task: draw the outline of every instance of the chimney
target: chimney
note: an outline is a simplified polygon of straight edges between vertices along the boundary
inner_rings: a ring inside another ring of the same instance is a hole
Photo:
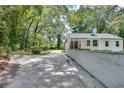
[[[97,28],[93,28],[92,31],[91,36],[96,36],[97,34]]]

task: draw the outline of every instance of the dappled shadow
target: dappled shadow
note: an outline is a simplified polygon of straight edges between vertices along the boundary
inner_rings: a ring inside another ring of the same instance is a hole
[[[15,81],[7,87],[37,87],[38,88],[42,87],[49,88],[58,87],[63,88],[67,88],[72,87],[70,88],[77,87],[86,87],[81,81],[78,75],[77,76],[78,71],[77,69],[67,62],[67,61],[62,54],[61,54],[53,53],[55,54],[51,54],[41,57],[43,56],[28,56],[24,57],[28,63],[22,65],[21,69],[17,72],[18,75]],[[22,60],[24,59],[22,58],[17,61],[20,62],[22,61],[24,63]],[[34,60],[35,58],[35,62]]]
[[[41,57],[43,56],[39,55],[25,55],[15,54],[17,55],[12,55],[11,57],[11,61],[14,62],[20,63],[23,64],[31,62],[33,62],[41,60]]]
[[[1,71],[0,72],[0,88],[1,88],[10,83],[14,80],[16,73],[17,69],[18,71],[19,65],[19,64],[10,63],[8,67],[5,69]]]

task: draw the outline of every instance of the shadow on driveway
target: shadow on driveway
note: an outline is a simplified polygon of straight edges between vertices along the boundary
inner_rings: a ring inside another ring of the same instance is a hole
[[[64,56],[60,53],[51,53],[51,54],[43,56],[37,55],[32,55],[24,56],[18,59],[15,60],[21,64],[21,68],[19,70],[16,75],[16,79],[10,84],[7,86],[5,87],[16,88],[49,88],[55,88],[53,87],[62,88],[75,88],[86,87],[80,79],[77,73],[78,73],[78,71],[73,65],[69,64],[68,63]]]

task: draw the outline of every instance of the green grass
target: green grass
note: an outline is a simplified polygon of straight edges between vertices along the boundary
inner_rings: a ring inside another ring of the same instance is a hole
[[[89,49],[77,49],[80,50],[91,50]]]
[[[15,51],[17,52],[12,52],[9,54],[15,54],[28,55],[36,55],[31,53],[33,52],[29,51],[27,52],[23,51]],[[54,51],[56,50],[50,50],[52,49],[48,50],[45,50],[47,51],[41,50],[41,51],[39,55],[45,55]],[[63,52],[65,51],[63,50],[59,50]]]

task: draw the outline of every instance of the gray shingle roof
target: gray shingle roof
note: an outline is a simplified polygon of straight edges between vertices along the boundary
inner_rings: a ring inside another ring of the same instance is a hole
[[[74,38],[101,38],[114,39],[123,39],[120,37],[116,36],[112,34],[106,33],[98,33],[94,36],[91,35],[91,33],[71,33],[70,32],[69,37]]]

